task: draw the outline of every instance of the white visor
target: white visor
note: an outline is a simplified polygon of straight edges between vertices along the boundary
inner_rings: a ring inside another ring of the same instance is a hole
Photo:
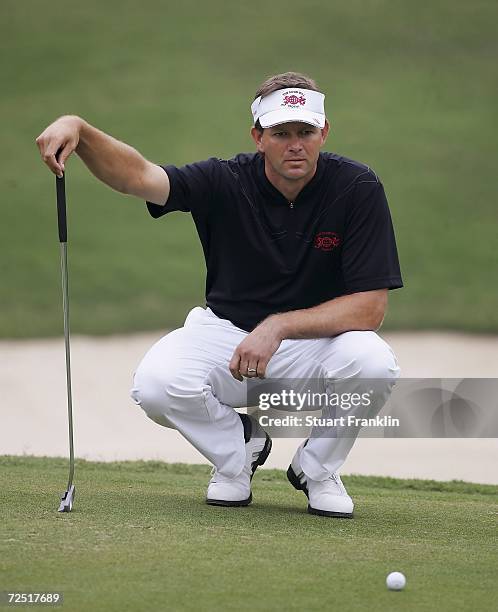
[[[324,94],[312,90],[296,88],[288,88],[275,91],[264,97],[258,96],[251,105],[254,124],[259,120],[261,127],[266,128],[289,122],[303,122],[321,128],[325,127]]]

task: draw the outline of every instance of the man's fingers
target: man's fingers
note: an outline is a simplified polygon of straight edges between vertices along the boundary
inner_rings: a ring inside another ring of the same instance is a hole
[[[63,175],[66,160],[76,148],[79,140],[80,122],[79,118],[71,117],[61,117],[47,127],[36,139],[36,143],[39,149],[42,158],[51,171],[60,177]]]
[[[258,361],[254,361],[247,364],[247,377],[252,378],[256,378],[258,375]]]
[[[239,371],[240,360],[240,356],[236,351],[232,357],[232,358],[229,364],[229,369],[232,375],[236,380],[243,381],[243,379]]]
[[[63,170],[56,158],[56,154],[59,149],[59,144],[51,142],[47,142],[45,138],[41,134],[36,140],[41,156],[46,165],[50,168],[50,170],[59,176],[63,176],[62,175]]]
[[[236,351],[233,356],[229,364],[230,373],[231,372],[233,377],[242,382],[245,377],[250,378],[254,378],[258,376],[258,362],[250,362],[246,359],[242,358]]]
[[[241,358],[239,366],[239,372],[243,377],[247,377],[248,375],[249,362],[248,361]]]
[[[62,177],[62,169],[60,165],[57,160],[55,152],[47,153],[42,156],[44,161],[47,165],[57,176]]]
[[[278,344],[275,346],[269,345],[266,339],[262,339],[256,336],[250,334],[235,350],[229,365],[229,369],[236,380],[242,381],[243,377],[250,378],[265,378],[267,365],[273,355],[278,348]]]
[[[68,143],[59,143],[57,140],[56,143],[51,145],[50,150],[56,147],[52,159],[52,165],[55,169],[54,171],[59,178],[62,178],[64,170],[64,165],[62,156],[63,152],[68,145]],[[70,151],[66,153],[66,157],[69,155]]]
[[[62,171],[65,171],[65,162],[74,150],[74,146],[72,142],[67,142],[63,147],[58,156],[58,161],[60,168],[61,166]]]
[[[258,362],[257,367],[257,377],[261,378],[261,379],[265,378],[266,369],[268,362],[263,360]]]

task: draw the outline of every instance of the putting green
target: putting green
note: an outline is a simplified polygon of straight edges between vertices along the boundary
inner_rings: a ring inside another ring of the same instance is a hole
[[[281,471],[259,469],[254,479],[252,507],[234,509],[206,506],[202,500],[210,470],[205,466],[174,465],[155,462],[96,463],[76,461],[76,504],[72,514],[57,514],[58,496],[66,486],[67,462],[63,459],[0,456],[2,483],[0,494],[1,528],[1,590],[58,590],[64,592],[64,609],[73,611],[104,610],[323,610],[328,609],[381,611],[392,610],[489,610],[498,598],[496,541],[497,487],[457,482],[448,483],[368,477],[343,478],[356,503],[355,520],[327,519],[306,514],[304,496],[291,488]],[[407,575],[407,588],[401,592],[388,592],[384,577],[395,569]]]

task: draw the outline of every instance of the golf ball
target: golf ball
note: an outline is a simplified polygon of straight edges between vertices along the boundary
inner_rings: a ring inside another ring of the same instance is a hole
[[[388,589],[397,591],[401,590],[405,587],[406,583],[406,579],[403,573],[396,571],[389,574],[386,579],[386,584]]]

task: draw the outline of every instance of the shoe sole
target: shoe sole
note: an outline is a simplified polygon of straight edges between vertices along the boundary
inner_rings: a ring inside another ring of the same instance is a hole
[[[329,517],[338,518],[352,519],[354,514],[350,513],[346,513],[334,512],[316,509],[308,505],[307,511],[309,514]]]
[[[243,500],[238,500],[232,501],[228,500],[210,499],[206,499],[206,503],[209,505],[221,506],[226,507],[243,507],[249,505],[252,501],[252,492],[247,499]]]
[[[250,495],[246,500],[224,500],[207,498],[205,502],[209,505],[223,506],[228,507],[241,507],[249,505],[252,501],[252,491]],[[257,468],[265,463],[271,451],[272,445],[272,441],[268,434],[266,434],[265,444],[257,459],[252,464],[252,469],[251,480]]]
[[[338,518],[353,518],[353,513],[346,513],[334,512],[317,509],[312,507],[308,504],[307,512],[310,514]],[[301,482],[290,465],[287,471],[287,477],[289,481],[295,489],[303,491],[309,500],[308,490],[305,484]]]

